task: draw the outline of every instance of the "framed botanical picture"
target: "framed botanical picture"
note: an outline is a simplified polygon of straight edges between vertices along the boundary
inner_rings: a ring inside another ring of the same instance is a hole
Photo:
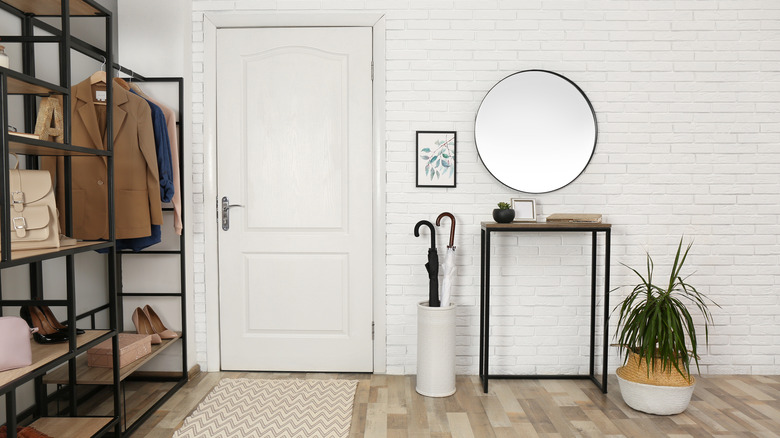
[[[532,199],[511,198],[511,208],[515,210],[515,215],[514,222],[536,222],[536,217],[535,200]]]
[[[416,131],[416,187],[456,187],[456,131]]]

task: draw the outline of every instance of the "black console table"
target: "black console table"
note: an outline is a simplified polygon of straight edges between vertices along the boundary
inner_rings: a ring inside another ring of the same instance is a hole
[[[480,330],[480,354],[479,373],[483,387],[483,391],[487,394],[489,378],[540,379],[591,379],[603,393],[607,393],[608,357],[609,285],[610,269],[611,224],[602,223],[514,223],[504,224],[492,222],[481,222],[481,231]],[[590,352],[589,375],[489,375],[489,328],[490,306],[490,275],[491,233],[516,233],[518,232],[565,232],[592,233],[591,306],[590,337]],[[604,272],[604,310],[603,333],[603,365],[601,383],[595,376],[596,307],[597,261],[598,233],[605,233]]]

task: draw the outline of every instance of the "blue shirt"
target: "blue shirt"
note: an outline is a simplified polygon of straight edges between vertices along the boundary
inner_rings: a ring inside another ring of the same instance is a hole
[[[151,109],[158,166],[160,185],[161,202],[170,202],[173,197],[174,190],[172,164],[170,152],[170,142],[167,131],[167,124],[162,108],[144,98],[149,105]],[[133,89],[132,93],[137,94]]]

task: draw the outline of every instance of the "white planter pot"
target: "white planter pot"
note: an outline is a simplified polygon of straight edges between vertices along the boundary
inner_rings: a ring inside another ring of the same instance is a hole
[[[686,410],[690,402],[695,387],[695,383],[689,386],[678,387],[672,386],[660,386],[637,383],[624,379],[617,375],[620,389],[623,399],[629,407],[642,412],[658,415],[672,415],[681,413]]]
[[[423,396],[434,397],[446,397],[455,393],[455,304],[445,307],[428,307],[428,301],[418,303],[417,375],[416,391]]]

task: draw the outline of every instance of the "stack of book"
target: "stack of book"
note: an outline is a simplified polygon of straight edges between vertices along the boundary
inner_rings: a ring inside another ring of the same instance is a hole
[[[559,213],[555,213],[557,214],[552,214],[546,218],[546,222],[571,223],[602,223],[602,214],[577,214]]]

